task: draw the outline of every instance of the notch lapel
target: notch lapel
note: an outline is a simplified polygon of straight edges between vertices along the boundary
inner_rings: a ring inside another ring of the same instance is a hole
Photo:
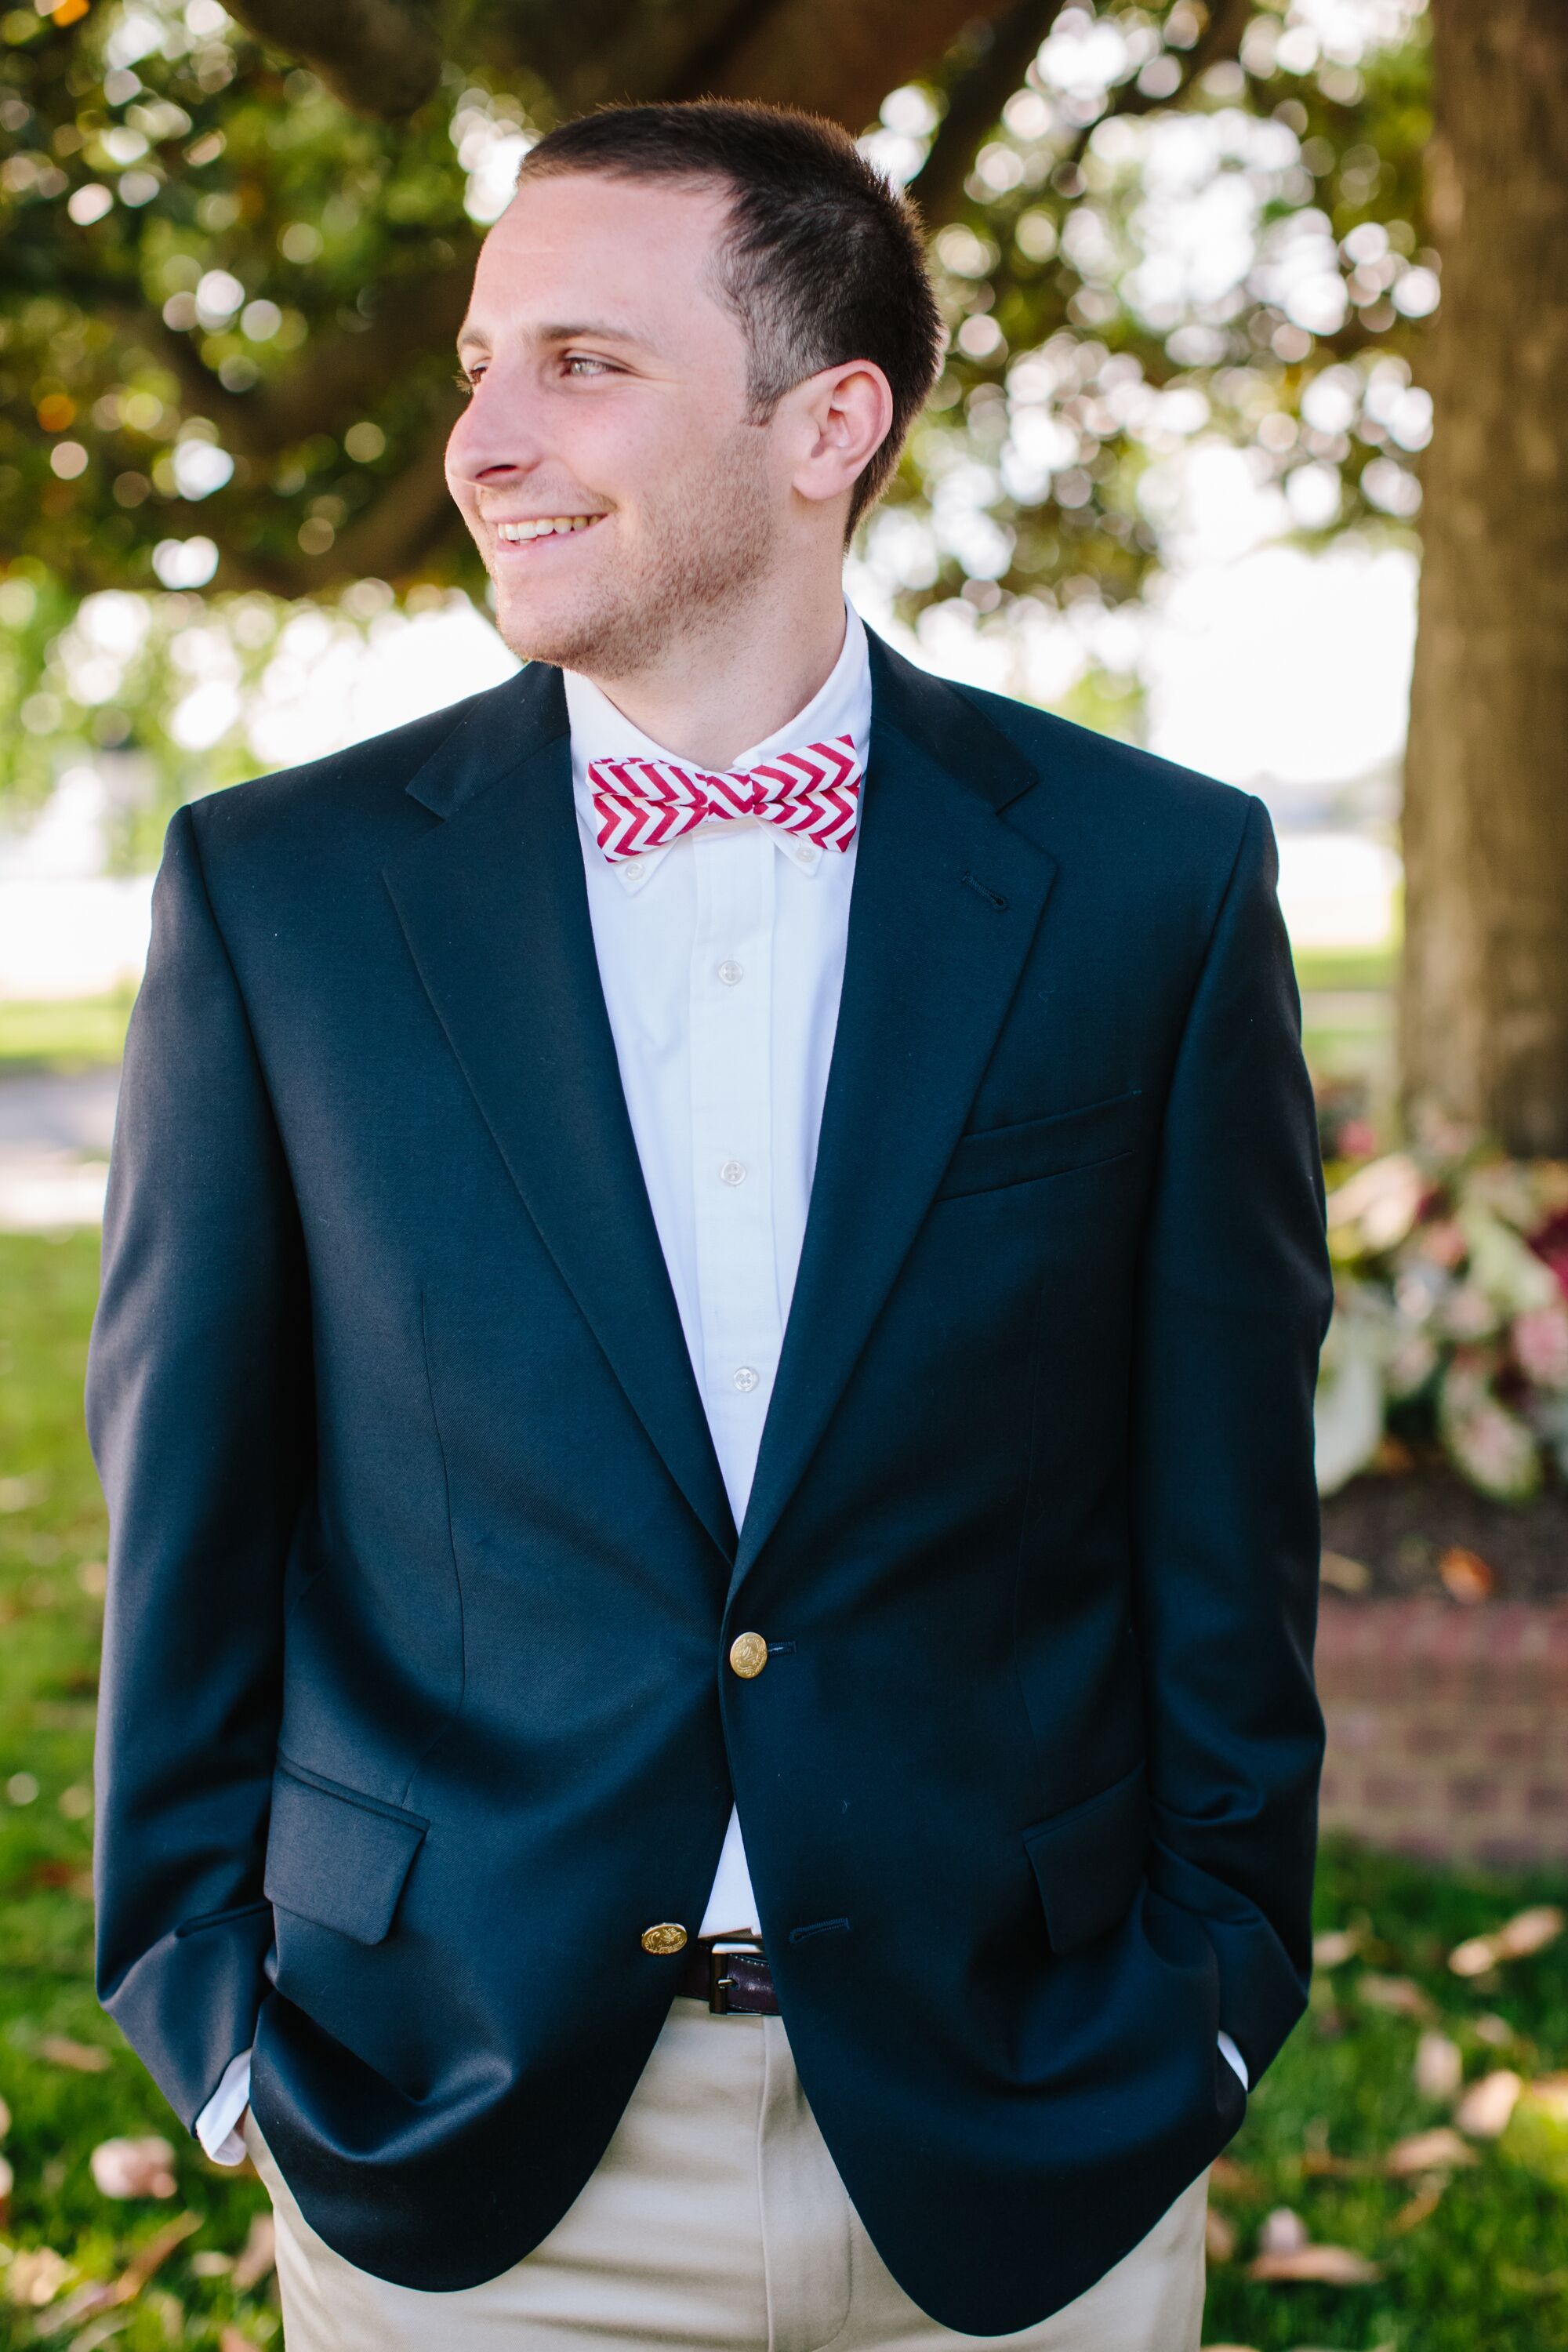
[[[1000,813],[1037,780],[1023,753],[961,692],[914,667],[870,632],[872,722],[843,985],[800,1265],[737,1554],[731,1594],[758,1556],[805,1470],[926,1212],[958,1137],[1023,969],[1056,869],[1056,860]]]
[[[598,971],[572,790],[569,729],[560,670],[535,663],[502,688],[477,698],[407,789],[444,821],[388,863],[384,878],[426,992],[523,1202],[639,1420],[701,1523],[729,1562],[736,1544],[733,1521],[690,1362],[637,1151]]]

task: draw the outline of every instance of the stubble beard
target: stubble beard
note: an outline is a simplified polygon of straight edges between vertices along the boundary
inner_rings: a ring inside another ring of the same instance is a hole
[[[640,562],[621,565],[612,579],[600,575],[560,614],[500,607],[498,627],[509,648],[521,659],[542,661],[605,681],[625,680],[659,667],[681,640],[700,641],[712,632],[715,621],[765,574],[777,524],[755,429],[743,426],[717,461],[691,470],[692,490],[667,496],[647,509],[648,555]]]

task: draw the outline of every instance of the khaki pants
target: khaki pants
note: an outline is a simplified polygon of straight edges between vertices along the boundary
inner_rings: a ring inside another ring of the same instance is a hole
[[[286,2352],[938,2352],[938,2347],[1009,2345],[1037,2352],[1198,2352],[1205,2281],[1205,2173],[1181,2195],[1147,2237],[1082,2296],[1037,2326],[998,2338],[956,2335],[924,2315],[891,2278],[859,2222],[804,2097],[781,2020],[718,2016],[679,1998],[604,2158],[566,2215],[534,2252],[500,2276],[468,2290],[433,2294],[388,2284],[357,2269],[330,2249],[305,2221],[248,2113],[245,2139],[274,2202]]]

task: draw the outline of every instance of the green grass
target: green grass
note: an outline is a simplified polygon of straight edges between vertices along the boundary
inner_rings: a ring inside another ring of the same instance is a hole
[[[0,1070],[74,1069],[121,1061],[134,991],[127,990],[109,996],[58,1001],[0,1000]]]
[[[1399,943],[1395,940],[1374,948],[1297,947],[1292,955],[1301,991],[1369,991],[1392,992],[1397,984],[1399,971]]]
[[[16,2178],[6,2246],[53,2248],[75,2267],[67,2289],[113,2274],[183,2212],[200,2221],[142,2291],[115,2313],[114,2346],[138,2352],[174,2344],[216,2350],[224,2327],[272,2352],[279,2326],[268,2283],[245,2294],[195,2257],[236,2253],[265,2198],[258,2182],[208,2166],[91,1999],[87,1802],[104,1526],[80,1423],[79,1386],[98,1265],[95,1234],[61,1239],[0,1234],[0,1292],[7,1306],[0,1358],[0,2091],[15,2118],[5,2148]],[[1411,1979],[1464,2053],[1467,2077],[1506,2063],[1527,2077],[1568,2066],[1568,1937],[1491,1977],[1462,1981],[1446,1967],[1449,1949],[1531,1900],[1564,1899],[1561,1881],[1499,1881],[1427,1869],[1339,1847],[1325,1853],[1320,1877],[1320,1925],[1362,1930],[1356,1958],[1318,1978],[1311,2011],[1254,2095],[1230,2157],[1242,2171],[1214,2198],[1237,2235],[1234,2260],[1212,2269],[1205,2340],[1286,2352],[1310,2346],[1332,2352],[1568,2352],[1568,2203],[1510,2161],[1507,2147],[1481,2146],[1474,2168],[1455,2172],[1433,2211],[1415,2227],[1397,2226],[1416,2186],[1370,2170],[1397,2137],[1446,2118],[1415,2090],[1412,2068],[1421,2021],[1369,2007],[1357,1990],[1366,1971]],[[1315,2240],[1348,2245],[1381,2266],[1377,2284],[1348,2288],[1255,2284],[1246,2273],[1264,2214],[1280,2204],[1295,2209]],[[87,2158],[104,2137],[159,2131],[176,2147],[177,2197],[117,2205],[96,2191]],[[38,2341],[91,2348],[98,2321],[41,2339],[6,2295],[0,2267],[0,2352]],[[104,2071],[85,2074],[49,2061],[41,2045],[58,2036],[106,2053]],[[1513,2037],[1504,2047],[1476,2030],[1480,2020],[1502,2020]],[[1367,2171],[1323,2172],[1323,2158],[1365,2161]]]
[[[74,2267],[48,2318],[87,2282],[112,2277],[183,2214],[200,2221],[136,2297],[113,2311],[44,2339],[7,2292],[9,2263],[0,2269],[0,2348],[40,2342],[88,2347],[107,2340],[129,2352],[176,2345],[216,2347],[226,2326],[260,2348],[279,2341],[269,2281],[241,2295],[225,2276],[204,2277],[202,2256],[237,2253],[267,2197],[258,2181],[209,2166],[94,2000],[91,1986],[90,1762],[105,1535],[102,1507],[81,1427],[80,1381],[99,1266],[96,1232],[58,1239],[0,1234],[0,2092],[14,2118],[3,2149],[16,2174],[10,2217],[0,2242],[16,2251],[50,2246]],[[175,2147],[176,2197],[114,2202],[99,2194],[88,2167],[91,2148],[105,2137],[160,2133]],[[89,2073],[51,2061],[42,2046],[54,2038],[101,2050],[109,2063]]]
[[[1463,2051],[1467,2081],[1502,2064],[1529,2078],[1568,2063],[1568,1937],[1534,1957],[1467,1983],[1447,1968],[1448,1951],[1531,1900],[1563,1900],[1562,1878],[1501,1881],[1467,1873],[1444,1873],[1341,1846],[1325,1851],[1319,1871],[1319,1925],[1363,1927],[1366,1939],[1352,1962],[1317,1976],[1310,2012],[1252,2095],[1246,2123],[1228,2153],[1247,2176],[1239,2189],[1219,2189],[1213,2202],[1237,2231],[1236,2259],[1211,2269],[1205,2340],[1257,2347],[1257,2352],[1392,2345],[1401,2352],[1560,2352],[1568,2343],[1568,2202],[1521,2168],[1503,2147],[1477,2143],[1478,2164],[1454,2172],[1433,2211],[1412,2228],[1399,2228],[1419,2180],[1314,2171],[1321,2158],[1380,2160],[1397,2138],[1447,2122],[1448,2105],[1421,2097],[1413,2080],[1417,2037],[1430,2027],[1447,2032]],[[1254,2283],[1245,2273],[1262,2216],[1281,2204],[1296,2210],[1315,2241],[1346,2246],[1380,2264],[1379,2283],[1349,2288]],[[1425,2021],[1368,2007],[1357,1990],[1367,1973],[1409,1979],[1432,2004]],[[1501,2048],[1475,2031],[1479,2020],[1505,2021],[1513,2037]]]
[[[1384,1055],[1393,1020],[1392,992],[1397,979],[1397,946],[1369,950],[1298,950],[1294,960],[1304,1001],[1308,1045],[1315,1066],[1332,1072],[1358,1072]],[[110,996],[60,1001],[0,1000],[0,1071],[68,1070],[120,1061],[134,992],[128,990]],[[1330,1000],[1320,1012],[1311,1000],[1319,995]]]

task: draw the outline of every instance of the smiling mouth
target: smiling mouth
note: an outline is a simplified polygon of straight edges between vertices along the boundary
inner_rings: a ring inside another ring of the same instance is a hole
[[[502,543],[514,544],[527,542],[548,537],[571,535],[583,531],[603,517],[595,514],[532,519],[521,521],[502,523],[496,526],[496,536]]]

